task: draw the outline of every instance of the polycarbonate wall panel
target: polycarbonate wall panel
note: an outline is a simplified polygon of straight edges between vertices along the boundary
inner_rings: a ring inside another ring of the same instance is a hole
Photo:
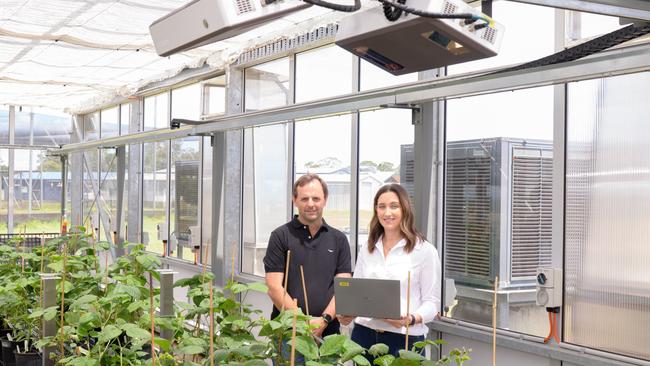
[[[650,234],[650,133],[647,120],[650,113],[650,73],[644,73],[569,84],[568,103],[566,173],[566,246],[565,341],[603,350],[649,359],[648,332],[650,325]]]
[[[9,144],[9,114],[8,107],[4,106],[0,106],[0,144]]]

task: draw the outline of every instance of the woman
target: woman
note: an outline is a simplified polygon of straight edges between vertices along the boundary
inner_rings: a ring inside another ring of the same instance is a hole
[[[415,229],[413,210],[406,190],[398,184],[389,184],[380,188],[374,198],[374,211],[367,243],[362,247],[358,256],[354,274],[355,278],[396,279],[401,281],[401,319],[382,319],[339,316],[341,323],[347,325],[354,319],[355,324],[351,339],[366,349],[377,343],[383,343],[389,346],[389,353],[397,356],[399,350],[404,348],[405,344],[406,325],[409,324],[409,350],[415,342],[423,341],[429,329],[424,324],[433,320],[439,311],[440,297],[441,266],[436,249]],[[411,279],[410,296],[410,311],[406,314],[408,279],[409,270]],[[372,365],[373,359],[369,354],[367,357]]]

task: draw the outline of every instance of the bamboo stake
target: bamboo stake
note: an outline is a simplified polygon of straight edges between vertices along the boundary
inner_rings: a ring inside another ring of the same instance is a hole
[[[98,274],[99,273],[98,266],[99,258],[99,254],[97,250],[96,244],[96,240],[94,231],[92,231],[92,235],[91,235],[93,242],[94,260],[95,270],[96,272],[94,273]]]
[[[406,310],[407,316],[411,317],[410,316],[410,298],[411,276],[411,271],[408,271],[407,284],[407,299],[406,297],[407,303]],[[406,323],[405,348],[403,349],[408,350],[409,333],[410,319],[409,317],[409,321]]]
[[[303,291],[305,302],[306,315],[308,316],[310,315],[308,302],[308,298],[306,288],[306,284],[304,276],[303,267],[304,266],[300,265],[301,278],[302,282]]]
[[[294,310],[293,322],[292,333],[291,355],[290,360],[290,366],[295,366],[295,348],[296,330],[297,316],[298,312],[297,305],[297,299],[293,299],[294,303],[296,307]]]
[[[64,331],[64,313],[65,291],[66,270],[67,258],[67,246],[64,241],[63,248],[63,264],[61,286],[61,297],[60,320],[60,347],[61,357],[64,357],[64,345],[63,341]]]
[[[497,323],[496,325],[497,313],[497,300],[498,280],[498,276],[496,276],[494,283],[494,293],[493,302],[492,325],[493,326],[492,333],[492,366],[496,366],[496,329]]]
[[[41,248],[40,269],[40,273],[44,273],[44,245],[45,241],[44,232],[43,232],[40,239],[41,243]],[[40,288],[40,294],[39,296],[41,304],[41,309],[43,306],[43,280],[41,275]]]
[[[281,310],[283,312],[285,308],[285,298],[287,294],[288,273],[290,261],[291,252],[289,249],[287,252],[287,257],[286,261],[284,278],[283,291]]]
[[[210,298],[210,366],[214,366],[214,320],[213,297],[213,284],[211,280],[209,284]]]
[[[26,225],[23,225],[23,229],[21,247],[21,274],[24,274],[25,264],[24,256],[25,250],[25,243],[24,243],[26,232]]]
[[[150,309],[151,331],[151,348],[152,362],[152,366],[156,366],[155,341],[155,329],[154,312],[153,289],[153,284],[152,275],[149,271],[149,285],[150,305]]]

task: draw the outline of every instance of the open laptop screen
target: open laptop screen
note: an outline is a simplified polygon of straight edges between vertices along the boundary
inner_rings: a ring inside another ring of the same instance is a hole
[[[377,318],[400,319],[400,281],[396,280],[358,278],[334,278],[336,305],[336,313],[340,315],[370,317]]]

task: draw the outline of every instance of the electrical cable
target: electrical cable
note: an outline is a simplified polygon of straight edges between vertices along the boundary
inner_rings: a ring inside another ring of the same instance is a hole
[[[386,18],[388,20],[392,22],[397,21],[401,16],[403,12],[404,11],[400,9],[392,6],[388,4],[383,4],[383,11]],[[407,0],[396,0],[401,4],[405,4]]]
[[[650,33],[650,23],[643,23],[639,25],[632,24],[628,26],[567,49],[556,53],[533,61],[495,72],[497,74],[545,66],[572,61],[585,57],[615,46],[630,40]]]
[[[389,6],[403,11],[403,12],[419,16],[428,18],[441,19],[469,19],[482,20],[490,26],[494,26],[494,20],[486,15],[480,15],[469,13],[435,13],[421,10],[409,7],[403,4],[399,3],[389,0],[377,0],[385,6]]]
[[[342,5],[328,2],[321,0],[301,0],[304,2],[329,9],[344,12],[355,12],[361,8],[361,4],[360,0],[355,0],[355,4],[352,6]]]

